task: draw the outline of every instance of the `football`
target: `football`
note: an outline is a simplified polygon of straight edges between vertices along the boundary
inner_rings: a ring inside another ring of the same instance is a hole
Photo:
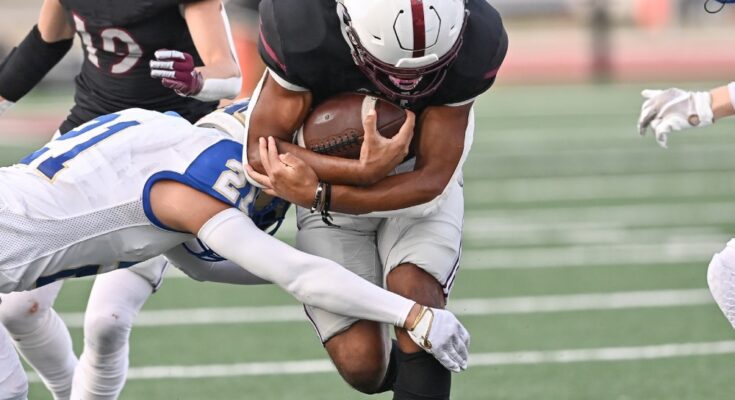
[[[364,132],[362,120],[373,107],[377,113],[377,129],[382,136],[390,138],[396,134],[406,119],[406,113],[402,108],[386,100],[360,93],[344,93],[335,96],[318,105],[307,117],[302,127],[297,134],[297,141],[299,145],[318,153],[353,159],[359,159]]]

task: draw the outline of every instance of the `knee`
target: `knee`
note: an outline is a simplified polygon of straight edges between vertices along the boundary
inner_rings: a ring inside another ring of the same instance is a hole
[[[387,363],[380,357],[376,357],[376,353],[381,353],[375,351],[334,357],[332,359],[340,374],[347,383],[355,389],[366,394],[372,394],[377,393],[383,381],[387,368]]]
[[[326,348],[339,373],[348,384],[362,393],[371,394],[377,393],[381,386],[387,370],[388,362],[387,349],[384,347],[380,336],[367,336],[363,335],[357,340],[353,337],[345,338],[340,335],[329,340],[326,344]]]
[[[50,312],[50,308],[44,307],[39,300],[31,298],[20,301],[9,301],[5,297],[0,305],[0,321],[12,335],[21,335],[30,334],[38,330],[48,318]]]
[[[107,354],[115,352],[123,348],[127,342],[132,326],[133,320],[133,316],[119,310],[113,309],[106,309],[91,313],[88,312],[85,316],[84,330],[85,346],[90,347],[101,354]]]
[[[401,264],[392,270],[387,277],[387,286],[389,290],[424,305],[433,307],[442,308],[445,306],[445,298],[442,286],[432,275],[413,264]]]

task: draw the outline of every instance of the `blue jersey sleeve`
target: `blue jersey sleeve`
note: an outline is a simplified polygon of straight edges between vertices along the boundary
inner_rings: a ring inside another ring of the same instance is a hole
[[[257,194],[258,190],[247,182],[241,161],[242,153],[242,144],[229,140],[223,140],[202,151],[182,174],[171,171],[164,171],[154,174],[146,183],[143,194],[143,203],[145,212],[149,220],[155,225],[163,229],[172,230],[159,221],[153,213],[150,204],[150,190],[153,184],[161,180],[174,180],[182,183],[243,211],[249,213],[254,199]]]

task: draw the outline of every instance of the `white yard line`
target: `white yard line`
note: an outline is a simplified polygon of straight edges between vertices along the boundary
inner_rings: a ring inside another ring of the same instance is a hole
[[[466,299],[452,299],[448,308],[459,315],[493,315],[539,313],[589,310],[604,310],[691,306],[713,303],[711,297],[707,289],[642,291],[564,295]],[[261,307],[235,307],[149,310],[143,311],[137,316],[134,326],[139,327],[145,326],[152,327],[164,326],[265,323],[300,321],[306,321],[303,310],[300,306],[263,306]],[[83,326],[83,313],[61,313],[62,317],[69,327],[79,328]]]
[[[705,265],[711,260],[713,254],[723,249],[727,239],[721,240],[694,242],[674,242],[658,244],[602,244],[555,247],[506,249],[464,250],[460,270],[530,269],[543,268],[592,267],[600,266],[649,265],[690,262]]]
[[[633,347],[617,347],[536,351],[503,352],[471,354],[470,359],[470,368],[494,366],[552,364],[559,363],[631,361],[661,359],[679,357],[720,355],[735,353],[735,341],[718,341],[720,342],[679,343]],[[295,375],[336,372],[333,366],[327,359],[314,360],[201,365],[185,366],[181,365],[163,366],[133,367],[129,369],[127,378],[132,380],[209,378],[220,377],[279,375]],[[29,372],[29,379],[32,383],[41,381],[35,373]]]

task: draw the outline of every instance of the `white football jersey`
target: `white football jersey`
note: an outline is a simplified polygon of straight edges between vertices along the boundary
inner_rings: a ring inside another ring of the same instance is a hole
[[[31,289],[63,278],[89,275],[128,266],[158,255],[193,236],[165,228],[152,214],[148,196],[152,184],[160,180],[175,180],[195,188],[244,211],[249,211],[257,191],[246,183],[241,161],[242,145],[220,130],[196,127],[177,115],[136,109],[131,109],[97,118],[55,140],[21,160],[19,164],[0,169],[0,293]]]

